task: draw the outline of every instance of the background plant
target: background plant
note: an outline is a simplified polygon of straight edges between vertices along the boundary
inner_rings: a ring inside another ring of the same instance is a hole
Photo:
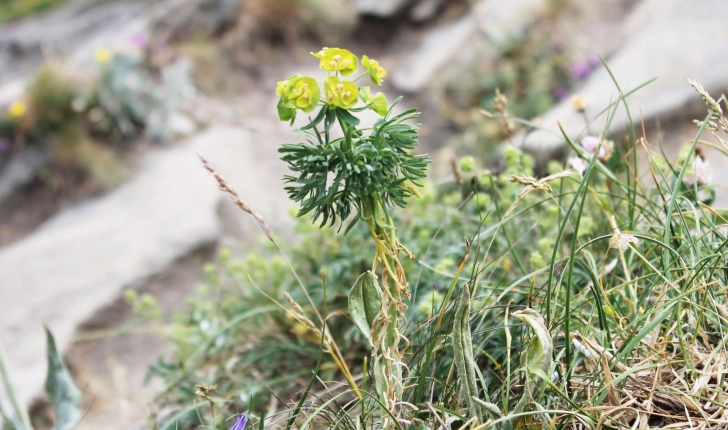
[[[195,125],[184,113],[183,106],[196,93],[191,81],[191,65],[183,59],[170,63],[157,71],[151,70],[143,55],[114,54],[102,49],[97,54],[100,69],[97,75],[87,75],[56,60],[39,69],[29,84],[27,93],[21,98],[10,103],[0,117],[0,166],[16,154],[31,146],[48,152],[51,166],[47,170],[52,173],[46,176],[49,182],[62,181],[70,177],[83,177],[102,189],[116,185],[126,174],[121,158],[129,141],[143,134],[151,140],[168,140],[193,130]]]
[[[45,385],[45,390],[54,412],[54,430],[70,430],[78,425],[82,418],[82,403],[81,392],[76,386],[63,360],[58,351],[55,340],[51,332],[46,327],[48,370]],[[5,352],[0,347],[0,383],[3,387],[0,391],[0,423],[3,429],[10,430],[33,430],[29,416],[23,405],[19,401],[12,381],[12,377]]]

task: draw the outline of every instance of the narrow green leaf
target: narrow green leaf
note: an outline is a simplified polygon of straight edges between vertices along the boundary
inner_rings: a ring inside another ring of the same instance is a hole
[[[350,316],[363,335],[367,338],[371,346],[374,347],[371,335],[371,328],[375,318],[380,309],[383,293],[376,279],[376,277],[370,270],[358,277],[350,292],[348,304]]]
[[[57,349],[52,333],[46,327],[47,343],[48,373],[45,385],[46,392],[53,408],[55,415],[56,423],[52,430],[69,430],[76,426],[80,421],[82,417],[81,402],[81,394],[71,377]]]
[[[316,117],[307,125],[301,128],[300,130],[307,130],[312,128],[319,124],[325,117],[328,109],[328,105],[324,105],[320,110]]]
[[[2,416],[3,420],[3,428],[10,429],[33,430],[26,410],[22,407],[14,387],[10,378],[10,370],[8,369],[7,360],[1,344],[0,346],[0,379],[6,394],[9,398],[13,410],[14,416],[12,416],[3,410]]]
[[[477,384],[475,370],[476,365],[473,354],[472,336],[470,328],[470,306],[471,300],[469,287],[466,283],[463,287],[453,323],[452,338],[453,351],[456,365],[461,381],[461,395],[460,400],[465,402],[468,405],[470,417],[477,417],[478,420],[482,421],[480,410],[480,405],[472,399],[478,397]]]
[[[525,389],[521,398],[514,409],[514,414],[518,414],[525,411],[525,406],[531,401],[533,395],[543,383],[540,379],[533,378],[531,369],[538,369],[545,374],[549,372],[553,363],[552,353],[553,349],[552,339],[545,324],[544,318],[537,312],[531,308],[527,308],[522,310],[514,312],[513,316],[529,325],[534,330],[535,334],[521,355],[520,359],[522,368],[527,369]]]
[[[343,109],[338,109],[337,107],[336,112],[336,114],[338,118],[342,121],[347,123],[353,126],[358,126],[360,122],[358,118],[357,118],[353,115],[347,110]]]

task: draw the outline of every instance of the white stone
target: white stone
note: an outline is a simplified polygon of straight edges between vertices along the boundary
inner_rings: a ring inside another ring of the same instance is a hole
[[[155,150],[148,154],[132,179],[111,193],[60,213],[23,240],[0,251],[0,339],[8,354],[14,380],[24,405],[41,391],[46,369],[43,324],[52,329],[61,348],[67,347],[76,328],[100,308],[116,299],[128,285],[162,272],[178,258],[205,244],[218,240],[221,227],[217,212],[220,203],[228,198],[218,188],[214,180],[202,167],[195,151],[202,153],[219,172],[232,184],[252,208],[259,209],[270,224],[286,224],[288,201],[280,183],[286,166],[278,159],[277,146],[262,143],[279,139],[269,133],[278,126],[267,126],[268,132],[263,136],[236,128],[224,127],[214,128],[172,148]],[[240,211],[240,219],[248,232],[252,217]]]
[[[692,112],[705,111],[699,96],[687,82],[688,77],[694,79],[716,96],[725,91],[728,73],[728,57],[721,41],[728,39],[728,28],[720,18],[728,15],[728,2],[721,0],[706,0],[698,2],[683,0],[646,0],[635,10],[627,23],[629,34],[624,46],[611,58],[606,59],[610,68],[625,93],[654,78],[658,79],[627,98],[633,120],[638,122],[643,118],[648,122],[657,117],[668,119],[677,113],[684,115],[688,113],[684,110],[689,104],[695,107]],[[541,123],[544,128],[527,136],[523,145],[528,150],[547,153],[566,144],[558,128],[559,122],[573,140],[586,132],[583,116],[573,111],[570,100],[565,100],[542,117]],[[618,97],[618,92],[606,69],[602,68],[593,73],[576,92],[588,102],[587,115],[592,118]],[[622,106],[612,121],[610,132],[616,136],[628,127],[628,118]],[[606,114],[591,123],[591,134],[600,134],[606,123]],[[512,140],[518,142],[523,140],[521,136]]]
[[[356,0],[355,7],[358,13],[364,15],[371,15],[379,17],[390,17],[401,11],[409,2],[409,0]]]
[[[406,61],[403,67],[393,73],[392,81],[397,90],[413,93],[424,90],[438,71],[448,66],[448,62],[464,51],[472,50],[483,43],[475,41],[481,34],[485,34],[489,41],[485,43],[498,46],[512,38],[520,36],[542,13],[548,2],[544,0],[510,0],[506,2],[495,0],[486,0],[480,2],[473,7],[472,11],[455,21],[443,24],[429,31],[419,47]],[[494,48],[491,57],[494,62],[497,58],[497,52]]]
[[[28,148],[14,155],[10,159],[0,172],[0,203],[10,196],[16,188],[26,184],[33,179],[38,171],[48,163],[49,159],[49,155],[47,151],[37,148]]]

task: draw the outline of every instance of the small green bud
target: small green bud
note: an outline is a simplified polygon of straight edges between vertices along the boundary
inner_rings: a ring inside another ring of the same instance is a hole
[[[534,269],[538,269],[546,266],[546,263],[541,253],[537,251],[533,251],[530,255],[530,259],[532,266]]]
[[[473,171],[475,167],[475,161],[474,157],[470,156],[465,156],[467,157],[463,157],[459,160],[459,164],[460,170],[464,173],[469,173]]]
[[[222,264],[224,265],[229,261],[231,254],[231,253],[230,249],[226,248],[222,248],[219,252],[218,257]]]
[[[492,201],[490,195],[485,193],[479,193],[474,197],[477,204],[478,210],[482,212],[487,210],[490,208]]]
[[[124,299],[126,303],[130,305],[134,305],[136,303],[138,299],[138,295],[136,291],[132,289],[128,289],[124,291]]]
[[[504,161],[507,167],[515,167],[520,165],[520,160],[523,153],[521,150],[512,146],[506,146],[503,150],[503,155]]]
[[[456,192],[451,192],[442,197],[441,201],[445,206],[450,207],[455,207],[459,205],[462,201],[462,198],[459,192],[455,191]]]
[[[550,237],[547,236],[542,238],[537,241],[537,246],[539,250],[543,253],[548,254],[553,252],[553,248],[555,245],[555,240]]]
[[[490,189],[492,185],[491,183],[492,177],[492,173],[488,170],[486,170],[478,174],[476,178],[479,185],[482,189]]]
[[[434,266],[436,270],[447,273],[452,272],[453,272],[456,266],[456,261],[451,258],[444,258]]]
[[[586,236],[592,233],[596,227],[596,223],[592,217],[586,216],[582,216],[579,225],[579,230],[578,234],[581,238],[581,236]]]
[[[553,174],[561,172],[564,170],[561,162],[554,160],[552,160],[548,162],[547,169],[549,173]]]

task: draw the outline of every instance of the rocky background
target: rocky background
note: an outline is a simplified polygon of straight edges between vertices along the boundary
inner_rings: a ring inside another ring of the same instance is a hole
[[[174,56],[191,55],[196,62],[198,90],[185,113],[193,127],[181,126],[176,138],[158,146],[141,142],[129,156],[126,179],[103,191],[63,190],[63,195],[28,185],[49,165],[51,155],[41,147],[14,152],[0,169],[0,338],[25,404],[45,407],[34,399],[41,392],[45,371],[43,324],[52,329],[92,406],[80,428],[144,429],[155,387],[145,384],[145,370],[166,347],[155,330],[134,328],[132,312],[121,298],[127,288],[154,293],[163,308],[174,309],[195,286],[204,264],[223,244],[240,252],[257,245],[261,236],[253,221],[240,215],[219,191],[196,157],[199,150],[281,236],[292,236],[289,205],[280,183],[285,167],[278,159],[277,145],[293,137],[287,125],[277,120],[273,90],[277,79],[316,68],[307,53],[323,43],[343,45],[357,54],[372,53],[390,72],[384,87],[391,100],[404,93],[406,105],[422,107],[422,147],[435,155],[432,180],[446,179],[451,156],[468,154],[497,167],[497,140],[483,146],[473,128],[480,127],[482,106],[471,106],[451,94],[468,93],[467,79],[494,75],[514,39],[527,46],[537,38],[570,58],[573,86],[562,90],[555,105],[537,116],[544,130],[515,136],[509,142],[545,157],[557,153],[564,143],[558,130],[559,122],[570,135],[603,128],[605,117],[586,124],[612,100],[650,80],[656,80],[627,98],[633,122],[644,122],[648,140],[673,154],[697,132],[689,120],[705,116],[703,103],[686,81],[692,77],[713,94],[725,93],[728,82],[728,28],[722,20],[728,13],[725,0],[595,0],[590,2],[539,0],[451,2],[444,0],[330,0],[319,2],[320,14],[329,13],[324,37],[301,37],[295,32],[278,31],[269,45],[260,48],[255,41],[272,21],[282,21],[286,29],[299,17],[285,6],[271,16],[262,14],[253,0],[162,0],[154,2],[129,0],[69,0],[51,10],[0,25],[0,103],[5,104],[23,95],[34,72],[51,57],[62,57],[65,64],[87,71],[100,67],[94,57],[97,49],[124,50],[130,38],[163,36],[168,45],[203,33],[201,46],[224,45],[225,68],[181,43]],[[717,183],[728,183],[724,160],[708,152]],[[629,126],[629,118],[622,113],[612,121],[612,135],[617,141]],[[575,111],[571,94],[578,94],[586,105],[586,115]],[[606,60],[619,87],[596,59],[597,53]]]

